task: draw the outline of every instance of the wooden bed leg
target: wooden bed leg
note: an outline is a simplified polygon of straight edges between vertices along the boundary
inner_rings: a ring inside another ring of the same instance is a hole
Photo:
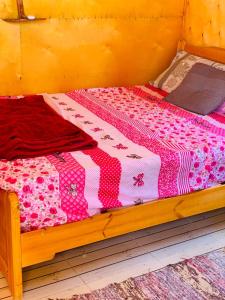
[[[14,300],[22,300],[22,264],[21,243],[20,220],[19,202],[16,194],[15,193],[3,191],[1,189],[0,194],[0,271],[4,274],[6,278]]]

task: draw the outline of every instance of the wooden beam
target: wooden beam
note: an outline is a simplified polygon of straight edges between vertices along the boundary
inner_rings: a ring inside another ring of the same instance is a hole
[[[45,20],[45,18],[37,18],[34,16],[27,16],[25,13],[23,0],[16,0],[17,4],[18,17],[14,19],[10,18],[3,19],[5,20],[3,21],[15,23],[32,22],[35,21]]]
[[[24,7],[23,0],[16,0],[17,2],[18,17],[19,19],[23,19],[26,18],[25,11],[24,12]]]

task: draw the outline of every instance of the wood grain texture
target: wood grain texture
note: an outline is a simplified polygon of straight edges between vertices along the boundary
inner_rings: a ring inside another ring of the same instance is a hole
[[[194,55],[198,56],[211,60],[221,63],[225,64],[225,48],[209,47],[199,47],[187,44],[187,45],[184,46],[185,51]]]
[[[0,40],[1,44],[0,59],[0,73],[2,79],[0,83],[0,95],[16,95],[47,92],[65,92],[79,88],[110,86],[125,86],[137,84],[144,84],[149,80],[153,79],[169,65],[176,52],[178,42],[182,30],[183,8],[183,0],[171,0],[167,2],[163,0],[134,0],[130,1],[112,0],[56,0],[24,0],[24,14],[48,19],[44,21],[13,24],[0,20]],[[0,18],[17,18],[16,0],[0,0]],[[22,9],[20,14],[23,15]]]
[[[220,248],[225,247],[225,208],[195,216],[163,224],[110,239],[76,248],[57,254],[54,260],[31,266],[23,269],[24,300],[41,300],[61,298],[69,298],[75,294],[82,294],[100,288],[104,287],[108,284],[125,280],[131,277],[135,277],[163,267],[169,264],[179,262],[187,258],[191,258]],[[6,281],[0,274],[0,299],[8,300],[12,300]]]
[[[210,189],[172,198],[164,199],[155,201],[142,205],[110,211],[104,214],[98,215],[83,221],[35,231],[26,233],[20,234],[20,227],[18,201],[16,194],[12,193],[1,192],[0,199],[1,206],[0,231],[3,238],[3,242],[0,248],[0,270],[5,273],[10,287],[15,299],[21,299],[22,287],[22,267],[25,267],[52,259],[56,253],[84,245],[103,240],[130,232],[195,215],[220,208],[225,207],[225,185],[221,185]]]
[[[187,0],[187,4],[186,8],[184,28],[184,34],[186,42],[189,44],[201,47],[214,47],[225,48],[225,0]]]
[[[54,257],[56,253],[112,237],[160,224],[187,217],[220,208],[225,207],[225,186],[218,186],[213,188],[190,194],[177,197],[154,201],[143,205],[110,211],[104,214],[95,216],[83,221],[35,231],[22,234],[22,266],[24,267],[45,261]]]
[[[18,199],[16,194],[8,192],[0,191],[0,235],[1,239],[0,248],[0,269],[4,274],[8,281],[9,286],[14,297],[14,299],[21,299],[22,293],[22,275],[21,252],[21,248],[20,237],[21,239],[20,230],[20,216],[18,204]]]
[[[24,9],[23,0],[16,0],[17,4],[18,16],[18,18],[25,18],[25,14]]]

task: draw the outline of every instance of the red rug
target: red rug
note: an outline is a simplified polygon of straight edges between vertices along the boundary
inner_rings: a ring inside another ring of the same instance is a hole
[[[110,285],[103,289],[95,291],[89,294],[73,296],[70,300],[149,300],[203,300],[225,300],[225,249],[221,249],[213,252],[190,259],[174,265],[170,265],[160,270],[141,276],[135,278],[131,278],[119,284],[115,283]]]

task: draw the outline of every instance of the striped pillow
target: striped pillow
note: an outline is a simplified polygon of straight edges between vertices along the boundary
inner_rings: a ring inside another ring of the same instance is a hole
[[[176,56],[172,62],[169,68],[164,71],[153,83],[154,86],[166,91],[169,93],[173,91],[179,86],[190,70],[196,63],[201,63],[209,65],[219,69],[223,71],[225,71],[225,65],[193,55],[188,53],[184,51],[179,51]]]

